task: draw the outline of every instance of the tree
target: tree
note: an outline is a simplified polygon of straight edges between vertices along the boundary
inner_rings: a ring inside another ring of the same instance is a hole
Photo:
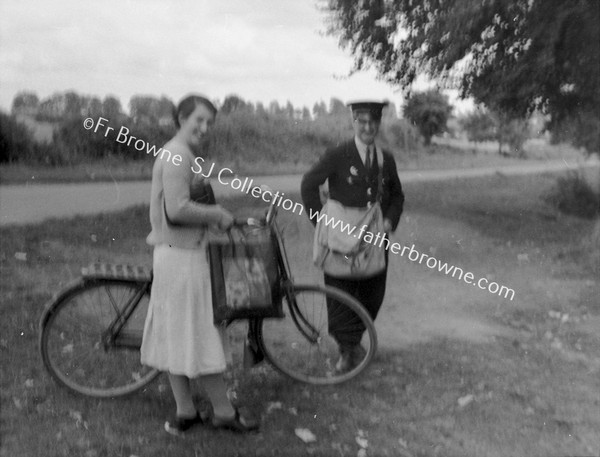
[[[313,112],[313,117],[316,119],[327,115],[327,107],[324,101],[321,100],[321,101],[314,104],[312,112]]]
[[[497,137],[499,152],[502,155],[502,144],[507,144],[510,151],[508,155],[512,155],[520,158],[524,157],[523,145],[529,136],[529,131],[527,123],[524,119],[512,118],[503,113],[499,113],[496,115],[497,123]]]
[[[374,66],[382,78],[407,90],[420,73],[444,81],[447,86],[460,88],[463,96],[470,95],[493,110],[515,118],[523,118],[535,108],[552,117],[548,127],[554,132],[565,133],[577,145],[582,138],[581,131],[587,125],[597,126],[600,113],[600,3],[596,0],[467,0],[455,1],[433,0],[326,0],[329,20],[328,33],[339,36],[341,46],[350,48],[355,57],[354,71]],[[594,143],[585,145],[591,151],[600,149],[600,135],[596,134]],[[569,122],[575,118],[588,122]],[[563,128],[568,124],[571,130]]]
[[[385,132],[387,140],[396,148],[401,150],[406,154],[415,154],[415,156],[418,160],[418,152],[421,148],[422,137],[415,126],[406,119],[400,119],[397,118],[387,122],[385,126]]]
[[[459,119],[459,124],[466,134],[469,141],[476,142],[491,141],[496,139],[496,120],[490,112],[480,107],[467,115]]]
[[[263,118],[268,116],[268,114],[262,102],[257,102],[255,111],[258,116],[263,117]]]
[[[292,103],[288,100],[284,109],[285,116],[289,118],[290,119],[294,119],[294,107]]]
[[[332,98],[330,99],[329,108],[329,114],[334,116],[345,115],[349,115],[349,110],[344,103],[340,100],[336,98]]]
[[[242,98],[236,95],[232,94],[225,97],[223,104],[220,109],[221,113],[226,114],[233,113],[231,112],[242,110],[246,108],[247,104]]]
[[[98,118],[102,113],[102,103],[99,98],[94,96],[95,97],[86,97],[84,100],[84,108],[83,108],[85,116],[89,116],[93,118]]]
[[[110,120],[116,121],[118,119],[122,116],[122,109],[120,101],[114,96],[109,95],[105,97],[102,103],[102,115],[106,118]]]
[[[387,122],[395,121],[398,118],[396,105],[392,102],[390,102],[388,106],[383,110],[383,119]]]
[[[17,121],[14,116],[10,116],[0,111],[0,163],[9,162],[15,162],[24,158],[30,158],[34,145],[32,140],[33,134],[27,126]]]
[[[38,96],[34,92],[22,91],[16,94],[13,100],[12,107],[12,113],[14,114],[21,113],[34,114],[38,111],[39,100]]]
[[[83,102],[83,98],[79,96],[75,91],[69,91],[64,94],[65,105],[64,112],[64,116],[71,118],[76,117],[80,117],[82,114]]]
[[[524,119],[511,118],[501,113],[494,113],[479,106],[475,111],[460,119],[459,123],[470,141],[478,142],[487,141],[498,141],[498,153],[502,156],[502,144],[508,144],[510,151],[509,155],[520,157],[524,156],[523,145],[529,136],[529,129],[528,124]]]
[[[441,133],[445,131],[447,122],[452,110],[447,97],[435,90],[429,90],[424,92],[414,93],[407,101],[403,110],[404,116],[412,122],[416,126],[423,137],[426,146],[430,144],[432,136]]]
[[[152,96],[136,95],[131,97],[129,105],[130,109],[130,114],[136,124],[141,123],[149,125],[153,125],[157,124],[159,117],[159,111],[160,103],[158,99]]]
[[[271,114],[277,116],[281,115],[283,111],[278,102],[278,101],[275,100],[270,102],[269,107],[269,114]]]
[[[36,119],[50,121],[57,121],[63,119],[66,111],[66,99],[64,94],[56,93],[41,101]]]
[[[173,119],[175,108],[174,104],[171,99],[170,99],[162,95],[158,103],[157,112],[159,124],[166,126],[174,126],[174,119]]]

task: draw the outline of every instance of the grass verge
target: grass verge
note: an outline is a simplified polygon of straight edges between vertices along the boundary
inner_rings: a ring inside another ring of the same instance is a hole
[[[59,166],[53,167],[40,165],[14,164],[0,164],[0,184],[13,184],[129,181],[151,179],[153,160],[149,158],[140,160],[122,160],[112,157],[104,160],[68,166]],[[428,169],[456,169],[521,164],[523,160],[498,155],[490,144],[477,144],[464,141],[439,139],[429,149],[407,152],[395,152],[399,169],[409,170]],[[312,162],[307,159],[301,160],[275,162],[269,159],[249,161],[240,156],[240,160],[219,162],[222,167],[229,167],[239,174],[251,176],[293,174],[301,174],[309,168]],[[580,152],[570,147],[548,145],[532,139],[526,147],[529,160],[563,159],[573,163],[580,160],[584,157]]]

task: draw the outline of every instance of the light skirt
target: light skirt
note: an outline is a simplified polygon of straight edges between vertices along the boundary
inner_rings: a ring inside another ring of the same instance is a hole
[[[148,312],[145,324],[141,352],[141,363],[174,374],[183,375],[193,378],[201,375],[219,373],[225,371],[226,361],[223,343],[223,334],[214,326],[213,319],[210,274],[207,252],[204,245],[199,249],[183,249],[161,245],[154,247],[153,264],[154,275]]]

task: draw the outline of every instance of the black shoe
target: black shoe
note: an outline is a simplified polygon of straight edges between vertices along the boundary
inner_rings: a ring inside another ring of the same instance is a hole
[[[199,412],[197,412],[196,416],[192,418],[183,418],[176,416],[173,418],[166,421],[164,425],[165,431],[170,434],[176,436],[182,436],[184,433],[186,431],[192,427],[197,424],[202,424],[207,421],[208,417],[204,415]]]
[[[367,353],[367,351],[361,346],[363,345],[358,344],[352,348],[351,353],[352,368],[353,368],[359,365],[364,359]]]
[[[220,418],[213,415],[212,420],[212,426],[215,428],[225,429],[237,432],[244,433],[257,432],[259,429],[259,421],[247,413],[243,414],[240,413],[240,409],[235,408],[235,415],[231,418]]]
[[[335,368],[337,373],[344,373],[350,371],[353,367],[352,353],[350,350],[340,349],[340,357],[337,362]]]
[[[340,357],[336,365],[336,371],[339,373],[343,373],[348,372],[352,370],[362,362],[366,354],[366,350],[359,344],[358,345],[351,347],[340,348]]]

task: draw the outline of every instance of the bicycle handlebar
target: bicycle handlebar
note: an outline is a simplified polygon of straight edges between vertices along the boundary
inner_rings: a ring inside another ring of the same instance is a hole
[[[244,218],[235,218],[232,227],[260,227],[268,225],[272,225],[276,216],[277,212],[277,208],[274,198],[270,203],[268,208],[266,211],[264,216],[259,218],[252,217]],[[271,190],[266,186],[261,186],[262,190],[263,189]]]
[[[260,226],[264,226],[266,223],[266,218],[262,218],[258,219],[256,218],[251,217],[247,218],[235,218],[233,223],[233,227],[238,227],[253,226],[255,227]]]

